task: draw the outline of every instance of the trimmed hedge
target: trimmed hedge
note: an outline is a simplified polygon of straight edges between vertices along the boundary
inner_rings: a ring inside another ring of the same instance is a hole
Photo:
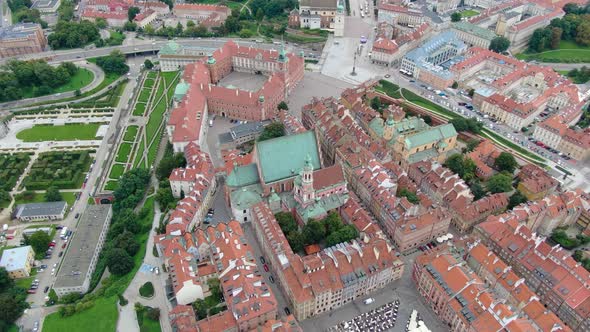
[[[90,151],[61,151],[59,152],[50,152],[41,154],[33,165],[29,174],[24,180],[24,184],[27,190],[45,190],[53,185],[59,189],[75,189],[80,188],[84,180],[85,174],[89,168],[91,162]]]

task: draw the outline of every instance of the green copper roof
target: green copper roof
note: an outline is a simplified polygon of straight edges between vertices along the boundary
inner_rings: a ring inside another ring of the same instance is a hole
[[[465,32],[490,41],[497,36],[493,31],[486,29],[474,24],[464,21],[456,22],[452,23],[452,28]]]
[[[247,209],[256,204],[262,201],[262,189],[259,184],[255,184],[250,186],[244,187],[231,192],[231,201],[233,206],[239,209]]]
[[[214,64],[216,63],[216,59],[211,55],[209,55],[208,58],[207,63],[210,64]]]
[[[437,157],[438,153],[435,148],[431,148],[433,149],[429,149],[417,152],[413,154],[408,157],[408,162],[411,164],[422,161],[426,160],[430,160]]]
[[[394,121],[391,118],[387,120],[387,125],[394,126],[393,136],[391,142],[396,141],[397,137],[401,135],[416,131],[419,132],[429,130],[430,128],[423,120],[422,118],[414,117],[405,118],[400,121]],[[369,123],[369,127],[379,136],[382,137],[384,131],[385,121],[381,118],[375,118]]]
[[[452,124],[445,124],[440,126],[431,128],[406,137],[405,140],[405,144],[408,149],[415,147],[437,142],[457,135],[456,131]]]
[[[256,164],[250,164],[248,165],[242,166],[234,168],[233,170],[227,178],[226,183],[229,187],[240,187],[260,182],[257,169]]]
[[[182,99],[186,94],[187,93],[190,86],[187,82],[181,81],[182,82],[178,83],[175,89],[174,94],[174,99],[178,101],[182,100]]]
[[[301,217],[306,223],[309,219],[318,219],[324,217],[327,213],[327,212],[338,208],[345,204],[349,197],[349,194],[333,194],[335,195],[326,196],[322,199],[318,200],[304,209],[300,206],[296,207],[297,212]]]
[[[174,41],[172,40],[171,39],[168,43],[163,46],[160,50],[160,54],[174,55],[179,53],[182,48],[182,46],[181,46]]]
[[[320,162],[317,143],[313,131],[308,131],[303,133],[281,137],[256,143],[256,150],[258,163],[264,182],[269,183],[279,180],[296,176],[303,167],[307,155],[310,156],[313,169],[316,170],[320,168]]]

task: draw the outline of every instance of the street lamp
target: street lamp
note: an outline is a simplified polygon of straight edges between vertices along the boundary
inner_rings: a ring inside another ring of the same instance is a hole
[[[352,72],[349,74],[352,76],[356,76],[357,74],[355,70],[356,62],[356,58],[357,54],[355,51],[354,55],[353,64]]]

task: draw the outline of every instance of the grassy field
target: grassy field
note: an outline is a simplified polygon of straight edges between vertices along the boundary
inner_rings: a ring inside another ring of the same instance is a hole
[[[150,71],[149,73],[148,71],[147,78],[151,79],[155,79],[157,76],[157,72],[153,71]]]
[[[21,195],[17,195],[15,198],[15,205],[21,204],[32,203],[36,203],[45,202],[44,193],[33,193],[33,197],[26,197],[26,198]],[[61,192],[62,197],[68,204],[68,206],[72,206],[76,199],[76,192],[65,192]]]
[[[89,70],[85,68],[80,68],[77,72],[71,79],[68,83],[53,89],[48,93],[48,95],[76,90],[84,87],[91,83],[94,78],[94,74]],[[33,88],[23,89],[23,99],[35,97],[33,93]]]
[[[148,166],[152,166],[153,165],[157,155],[158,149],[162,134],[163,130],[163,127],[158,133],[156,137],[157,137],[148,148],[147,157]]]
[[[321,36],[309,36],[294,34],[286,33],[285,36],[285,40],[296,43],[312,43],[323,42],[327,39],[326,38]]]
[[[133,111],[133,115],[136,116],[140,116],[144,115],[146,107],[146,103],[142,103],[138,102],[137,104],[136,102],[135,108]]]
[[[146,79],[144,82],[143,86],[147,88],[149,88],[153,87],[153,86],[155,82],[154,80],[150,79]]]
[[[147,103],[151,94],[151,90],[149,89],[142,89],[142,90],[138,98],[138,102]]]
[[[130,153],[132,148],[132,144],[130,143],[122,143],[119,147],[119,149],[116,157],[116,161],[124,163],[127,162]]]
[[[105,298],[99,298],[95,301],[95,305],[91,308],[82,312],[69,317],[61,317],[58,312],[48,315],[45,319],[43,325],[43,332],[60,332],[64,331],[75,332],[93,332],[116,331],[116,327],[118,318],[118,310],[116,304],[118,300],[116,295]]]
[[[132,142],[134,141],[138,131],[138,127],[136,126],[128,126],[124,135],[124,141]]]
[[[585,63],[590,62],[590,47],[581,46],[571,41],[565,41],[561,40],[559,45],[559,49],[546,51],[538,53],[522,53],[515,55],[517,59],[526,60],[536,60],[541,62],[560,63],[562,62],[567,63]]]
[[[117,187],[118,182],[114,180],[109,180],[106,184],[104,189],[106,190],[110,190],[112,191],[116,189]]]
[[[466,10],[461,12],[460,13],[462,18],[469,18],[475,16],[476,16],[480,13],[478,11],[474,10]]]
[[[109,178],[114,179],[119,179],[122,174],[123,174],[125,170],[125,166],[121,164],[114,164],[111,169],[111,171],[109,175]]]
[[[86,124],[81,123],[77,124],[71,124],[59,126],[49,125],[35,125],[31,128],[19,132],[16,136],[19,139],[25,142],[57,141],[86,140],[95,140],[97,131],[101,124],[102,123],[94,123]]]
[[[178,73],[179,72],[163,72],[162,71],[161,76],[166,84],[167,88],[168,87],[173,83],[174,79]]]
[[[140,322],[140,332],[160,332],[161,328],[159,320],[157,321],[151,320],[147,315],[147,309],[140,314],[142,315],[141,319],[138,319],[138,322]]]
[[[140,163],[141,159],[142,159],[145,148],[144,145],[144,139],[141,139],[140,143],[139,141],[139,146],[135,155],[134,165],[133,166],[134,168],[141,167],[145,168],[145,160]]]

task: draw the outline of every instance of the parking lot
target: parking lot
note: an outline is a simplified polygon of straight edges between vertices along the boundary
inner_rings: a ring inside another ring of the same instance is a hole
[[[329,332],[335,332],[339,331],[348,332],[355,332],[366,331],[377,332],[386,331],[393,328],[396,323],[400,300],[395,300],[395,301],[388,303],[363,314],[357,316],[350,320],[341,323],[328,329]],[[375,301],[371,297],[370,301]],[[368,302],[369,300],[364,300]]]

